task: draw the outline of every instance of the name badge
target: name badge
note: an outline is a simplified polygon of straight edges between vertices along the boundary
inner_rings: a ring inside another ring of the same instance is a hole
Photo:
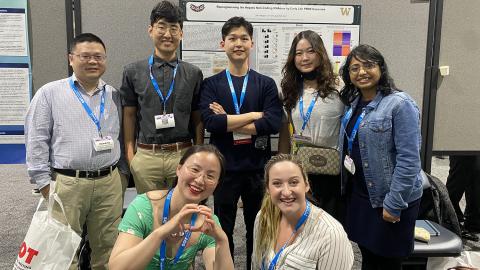
[[[155,116],[155,123],[156,129],[172,128],[175,127],[175,121],[173,113],[168,114],[156,115]]]
[[[313,144],[313,142],[312,137],[308,136],[306,136],[299,134],[293,134],[293,136],[292,137],[295,142],[303,144]]]
[[[234,145],[237,145],[248,144],[252,143],[251,135],[247,134],[238,133],[234,132],[233,135]]]
[[[355,165],[353,159],[350,158],[349,155],[346,155],[344,161],[344,166],[348,172],[349,171],[353,176],[355,173]]]
[[[93,139],[94,147],[95,151],[99,152],[100,151],[110,150],[114,148],[114,142],[111,136],[105,136],[103,137],[95,138]]]

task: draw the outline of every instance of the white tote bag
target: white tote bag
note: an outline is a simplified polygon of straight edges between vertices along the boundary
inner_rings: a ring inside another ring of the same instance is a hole
[[[17,258],[12,270],[63,270],[68,269],[80,244],[81,238],[76,232],[71,229],[70,225],[65,225],[56,220],[52,216],[53,202],[57,202],[61,207],[63,215],[65,216],[65,212],[61,201],[57,194],[53,192],[48,201],[48,210],[42,211],[38,211],[44,199],[40,200],[25,238],[20,248]]]
[[[476,251],[463,251],[460,256],[454,257],[432,257],[428,258],[428,261],[426,269],[428,270],[449,269],[470,269],[474,270],[480,269],[480,252]]]

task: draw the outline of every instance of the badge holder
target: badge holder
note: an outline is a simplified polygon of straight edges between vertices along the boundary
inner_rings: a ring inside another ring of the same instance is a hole
[[[247,134],[245,134],[233,132],[233,141],[234,145],[239,145],[248,144],[252,143],[251,135]]]
[[[155,115],[155,123],[156,129],[172,128],[175,127],[175,121],[173,113],[167,114],[164,111],[163,115]]]
[[[355,173],[355,165],[353,159],[348,155],[346,155],[344,161],[344,166],[348,172],[349,171],[353,176]]]
[[[105,137],[100,136],[99,138],[95,138],[93,139],[94,147],[95,151],[100,152],[98,151],[103,151],[110,150],[114,148],[114,142],[111,136],[103,136]]]

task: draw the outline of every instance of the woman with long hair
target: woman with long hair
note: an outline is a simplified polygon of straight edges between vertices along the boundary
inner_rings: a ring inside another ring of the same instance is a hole
[[[254,249],[252,259],[252,269],[270,270],[275,269],[321,269],[336,270],[351,269],[354,258],[351,245],[341,224],[326,212],[314,205],[311,198],[310,186],[307,175],[304,171],[302,165],[294,156],[287,154],[281,154],[271,158],[265,168],[266,193],[263,200],[261,209],[256,218],[254,230]]]
[[[418,107],[410,96],[396,88],[390,75],[384,58],[378,50],[369,45],[359,45],[350,52],[342,69],[342,75],[345,85],[340,94],[348,109],[342,121],[340,136],[341,155],[343,164],[342,179],[342,190],[347,196],[347,204],[345,227],[350,239],[359,245],[362,255],[362,269],[401,269],[402,260],[412,252],[414,244],[414,228],[422,193],[420,151],[420,116]]]
[[[233,262],[230,254],[227,236],[220,227],[218,218],[212,214],[212,210],[202,204],[213,192],[224,174],[225,168],[224,156],[212,145],[197,145],[188,149],[182,157],[176,170],[177,180],[172,189],[151,191],[137,196],[129,206],[119,226],[119,235],[110,257],[109,265],[110,269],[188,269],[194,262],[197,251],[201,251],[206,269],[233,269]]]
[[[294,148],[304,146],[320,147],[334,149],[338,149],[338,137],[341,117],[343,113],[344,106],[336,89],[338,80],[333,71],[332,66],[321,37],[315,32],[309,30],[298,33],[292,42],[287,61],[282,71],[283,76],[281,83],[283,102],[288,121],[285,122],[280,132],[279,153],[295,153]],[[339,220],[341,216],[340,189],[340,176],[309,173],[310,182],[313,195],[322,208]],[[293,133],[288,127],[293,126]],[[334,166],[341,166],[336,164]]]

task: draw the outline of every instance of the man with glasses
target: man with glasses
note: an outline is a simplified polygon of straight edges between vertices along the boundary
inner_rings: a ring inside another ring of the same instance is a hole
[[[154,45],[153,53],[149,58],[127,65],[124,70],[122,85],[120,89],[124,110],[124,132],[126,157],[135,182],[136,189],[139,194],[152,190],[167,189],[176,177],[175,171],[183,151],[194,143],[199,144],[203,143],[203,127],[198,109],[199,89],[203,76],[200,69],[179,59],[176,52],[183,35],[182,29],[183,25],[179,8],[167,1],[162,1],[155,6],[151,12],[148,33]]]
[[[46,199],[51,189],[58,194],[65,210],[65,218],[58,206],[54,207],[54,216],[62,222],[66,220],[79,235],[86,224],[92,251],[91,258],[92,269],[106,269],[110,253],[117,236],[117,226],[122,213],[122,189],[120,168],[122,174],[129,172],[125,161],[120,159],[122,144],[120,140],[121,104],[119,92],[100,79],[106,68],[106,54],[105,45],[99,37],[89,33],[84,33],[75,37],[70,46],[69,61],[74,73],[71,77],[46,84],[38,90],[32,100],[26,116],[25,131],[28,175]],[[70,269],[77,269],[78,259],[74,258]]]

